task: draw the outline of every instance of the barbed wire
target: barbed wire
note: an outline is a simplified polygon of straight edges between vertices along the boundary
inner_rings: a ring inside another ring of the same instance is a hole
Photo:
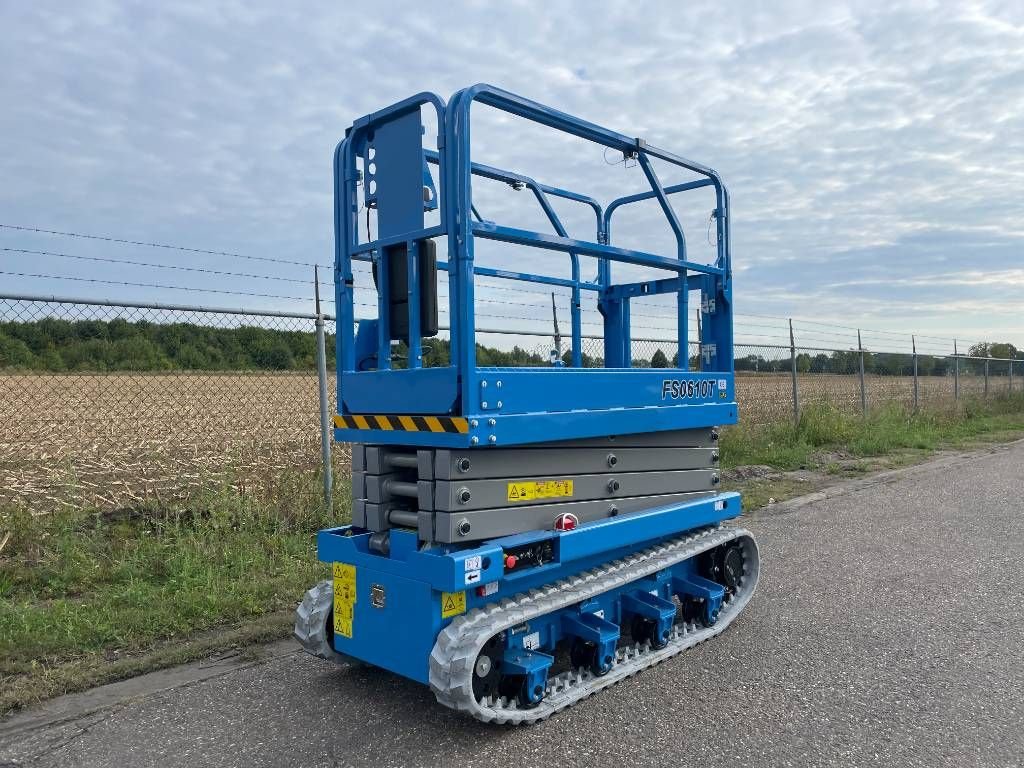
[[[782,328],[756,323],[744,323],[734,332],[745,336],[786,339],[789,321],[793,323],[794,334],[799,329],[801,338],[834,343],[840,338],[844,347],[849,342],[840,334],[830,334],[816,329],[831,328],[861,333],[862,339],[873,334],[901,340],[904,344],[910,334],[882,329],[864,328],[818,320],[753,313],[734,313],[735,318],[776,320],[787,325]],[[328,264],[247,254],[64,230],[0,223],[1,229],[137,246],[295,266],[333,268]],[[314,282],[297,278],[238,272],[227,270],[73,254],[62,252],[3,247],[0,251],[136,266],[155,269],[167,269],[247,279],[268,280],[308,285]],[[303,301],[309,298],[224,289],[196,288],[161,284],[12,272],[0,272],[4,274],[42,279],[57,279],[104,284]],[[553,293],[558,300],[570,298],[568,286],[553,286],[544,290],[502,285],[476,278],[475,285],[482,289],[548,297]],[[670,333],[674,331],[675,317],[671,314],[658,314],[632,309],[631,316],[672,323],[668,326],[633,323],[634,327]],[[933,346],[927,342],[949,343],[955,338],[924,334],[912,334],[927,347]],[[481,295],[475,299],[482,303],[511,306],[535,306]],[[498,319],[537,320],[530,317],[488,313],[478,313],[482,317]],[[780,331],[778,335],[759,334],[747,331],[745,327]],[[971,347],[987,342],[956,337],[956,341]],[[333,282],[319,280],[319,285],[332,288]],[[364,303],[359,306],[375,307],[375,303]],[[595,321],[584,321],[591,325],[600,324]],[[335,303],[330,299],[321,299],[327,303]],[[369,286],[356,286],[372,290]],[[659,297],[644,297],[655,300]]]
[[[109,242],[130,245],[165,249],[209,255],[216,255],[256,261],[269,262],[301,266],[319,266],[325,268],[332,268],[328,265],[312,262],[248,255],[235,252],[212,250],[161,243],[120,238],[115,237],[16,225],[0,223],[0,228],[13,230]]]
[[[51,275],[0,270],[0,274],[11,276],[40,279],[63,280],[78,282],[136,287],[153,288],[165,290],[181,290],[195,292],[265,298],[302,301],[312,301],[312,297],[300,297],[231,290],[180,286],[165,284],[120,281],[97,278],[88,278],[64,275]],[[328,299],[321,299],[325,302],[334,303]]]
[[[93,256],[89,256],[52,251],[5,247],[0,247],[0,251],[33,255],[47,256],[78,260],[135,266],[210,274],[225,276],[256,279],[270,280],[308,285],[312,285],[314,281],[260,274],[235,272],[202,267],[192,267],[183,265],[167,264]],[[320,280],[319,285],[333,287],[333,283]]]

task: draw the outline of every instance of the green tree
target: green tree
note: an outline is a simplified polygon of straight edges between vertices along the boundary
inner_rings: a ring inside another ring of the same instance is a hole
[[[1005,359],[1012,359],[1016,357],[1018,353],[1017,349],[1014,344],[999,342],[994,343],[984,342],[979,342],[969,348],[968,355],[975,357],[989,357]]]
[[[34,356],[29,348],[22,340],[10,338],[4,334],[0,334],[0,367],[7,368],[31,368],[34,362]]]
[[[291,349],[282,341],[264,343],[253,353],[252,358],[257,367],[272,370],[286,370],[294,367],[294,359]]]
[[[177,357],[177,364],[182,368],[190,370],[199,370],[211,368],[208,356],[194,344],[189,343],[182,346]]]
[[[669,362],[667,356],[659,347],[652,356],[650,363],[650,368],[665,368],[669,367]]]
[[[125,370],[146,371],[159,370],[171,367],[170,363],[156,346],[148,339],[137,336],[122,339],[112,343],[108,348],[106,362],[109,369],[114,370]]]

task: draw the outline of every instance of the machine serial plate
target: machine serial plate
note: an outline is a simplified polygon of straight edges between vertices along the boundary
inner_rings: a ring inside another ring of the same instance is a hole
[[[570,499],[573,495],[573,480],[569,479],[533,481],[518,480],[507,483],[507,501],[512,502],[530,501],[534,500],[565,497]]]

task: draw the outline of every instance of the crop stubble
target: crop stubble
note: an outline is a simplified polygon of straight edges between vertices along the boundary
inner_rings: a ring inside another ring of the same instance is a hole
[[[312,373],[212,373],[178,372],[157,374],[0,374],[0,504],[21,504],[40,514],[58,507],[117,508],[147,503],[182,505],[207,488],[228,487],[241,491],[269,491],[278,477],[291,472],[316,472],[320,463],[317,379]],[[791,377],[779,373],[740,374],[736,378],[742,419],[748,423],[764,423],[791,417]],[[858,377],[803,373],[799,378],[802,403],[828,402],[847,411],[861,408]],[[869,407],[895,401],[909,405],[912,401],[912,377],[867,376]],[[922,404],[952,399],[951,377],[921,377],[919,390]],[[963,376],[960,387],[964,394],[982,394],[984,383],[979,377]],[[994,378],[991,387],[1006,386]],[[333,402],[334,382],[328,387]]]

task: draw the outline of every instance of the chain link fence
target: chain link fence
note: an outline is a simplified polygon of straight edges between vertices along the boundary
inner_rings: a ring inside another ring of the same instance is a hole
[[[272,485],[291,471],[314,471],[320,468],[320,421],[314,316],[161,306],[130,306],[8,298],[0,299],[0,502],[20,502],[37,509],[64,506],[128,507],[147,501],[174,503],[217,488],[272,490]]]
[[[35,511],[59,508],[126,508],[144,503],[179,504],[223,488],[271,493],[282,479],[321,471],[321,404],[317,362],[316,315],[149,304],[121,304],[58,298],[0,296],[0,504],[22,504]],[[738,344],[735,349],[736,383],[742,418],[754,424],[794,418],[807,404],[824,403],[852,413],[895,402],[911,408],[1024,390],[1024,360],[879,352],[872,350]],[[505,353],[500,364],[548,365],[556,342],[545,333],[481,331],[480,344],[514,345],[523,354]],[[677,367],[679,345],[668,339],[636,338],[632,345],[634,367]],[[334,323],[325,321],[327,413],[335,413]],[[603,341],[589,334],[583,338],[583,365],[594,368],[603,364]],[[688,348],[689,367],[697,370],[700,348],[694,341]],[[335,468],[348,462],[342,445],[334,456]],[[562,340],[561,353],[569,359],[567,339]]]

